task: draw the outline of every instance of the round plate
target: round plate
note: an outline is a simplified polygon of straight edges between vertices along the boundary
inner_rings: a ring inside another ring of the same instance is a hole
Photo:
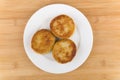
[[[39,68],[47,72],[52,73],[56,73],[56,74],[60,73],[64,73],[69,72],[74,70],[84,63],[85,61],[88,57],[92,48],[93,40],[93,36],[91,27],[86,17],[78,10],[73,7],[69,6],[70,5],[60,4],[53,4],[44,7],[40,9],[32,15],[32,16],[29,20],[25,28],[23,39],[24,47],[27,54],[27,55],[34,65],[35,65]],[[67,15],[73,19],[75,24],[76,25],[75,30],[73,34],[70,38],[73,42],[74,41],[77,47],[77,51],[75,56],[72,61],[65,64],[61,64],[55,61],[55,60],[52,55],[52,52],[49,53],[44,55],[38,54],[31,48],[31,40],[36,31],[37,31],[43,28],[46,29],[50,29],[50,21],[55,17],[62,14],[63,14]]]

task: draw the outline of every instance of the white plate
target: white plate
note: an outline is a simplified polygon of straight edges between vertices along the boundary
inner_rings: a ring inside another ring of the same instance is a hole
[[[91,27],[86,17],[78,10],[73,7],[69,6],[70,5],[60,4],[53,4],[44,7],[40,9],[32,15],[32,16],[29,20],[25,28],[23,39],[25,51],[26,51],[27,55],[34,65],[35,65],[39,68],[47,72],[52,73],[56,73],[56,74],[60,73],[64,73],[69,72],[74,70],[84,63],[85,61],[88,57],[92,48],[93,40],[93,36]],[[31,41],[32,37],[36,31],[37,31],[43,28],[49,29],[50,23],[51,20],[55,17],[61,14],[65,14],[71,17],[74,21],[75,22],[76,28],[73,35],[69,38],[74,41],[77,47],[77,51],[76,55],[72,61],[68,63],[64,64],[57,63],[52,56],[51,51],[50,53],[45,55],[37,54],[31,48]]]

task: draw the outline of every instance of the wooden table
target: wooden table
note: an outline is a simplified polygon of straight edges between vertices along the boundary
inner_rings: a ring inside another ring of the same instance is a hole
[[[0,0],[0,80],[120,80],[120,0],[65,0],[14,0]],[[75,7],[85,14],[85,15],[91,23],[94,35],[94,43],[92,51],[89,57],[85,63],[82,66],[75,70],[71,72],[64,74],[58,74],[58,75],[45,72],[39,69],[35,66],[32,63],[27,57],[23,47],[23,34],[25,26],[27,21],[34,12],[42,7],[53,3],[64,3]]]

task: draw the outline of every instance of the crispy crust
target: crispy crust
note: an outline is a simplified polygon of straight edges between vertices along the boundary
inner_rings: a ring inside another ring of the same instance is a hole
[[[50,26],[50,28],[53,34],[59,38],[68,38],[73,34],[75,26],[74,22],[73,22],[72,18],[68,17],[70,16],[64,15],[60,15],[56,17],[51,21]]]
[[[31,42],[31,46],[33,50],[41,54],[43,54],[47,53],[52,49],[55,42],[55,37],[49,30],[45,29],[40,29],[42,30],[37,31],[34,35]]]
[[[68,39],[62,39],[57,42],[55,44],[53,48],[52,55],[53,53],[53,56],[57,62],[62,63],[66,63],[71,61],[74,57],[76,53],[76,46],[72,40]]]

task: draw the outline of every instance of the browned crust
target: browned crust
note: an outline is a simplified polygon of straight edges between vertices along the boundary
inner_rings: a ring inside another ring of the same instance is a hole
[[[52,55],[53,53],[53,56],[57,62],[62,63],[66,63],[71,61],[74,57],[76,53],[76,46],[72,40],[66,39],[61,39],[63,40],[58,40],[60,41],[56,42],[53,48]]]
[[[53,34],[59,38],[68,38],[72,35],[74,31],[75,25],[72,19],[72,18],[69,17],[69,16],[62,14],[64,15],[60,15],[56,17],[52,20],[50,24],[50,28]]]
[[[55,37],[49,30],[45,29],[40,29],[42,30],[37,31],[34,35],[31,42],[31,46],[33,50],[41,54],[43,54],[47,53],[52,49],[55,42]]]

